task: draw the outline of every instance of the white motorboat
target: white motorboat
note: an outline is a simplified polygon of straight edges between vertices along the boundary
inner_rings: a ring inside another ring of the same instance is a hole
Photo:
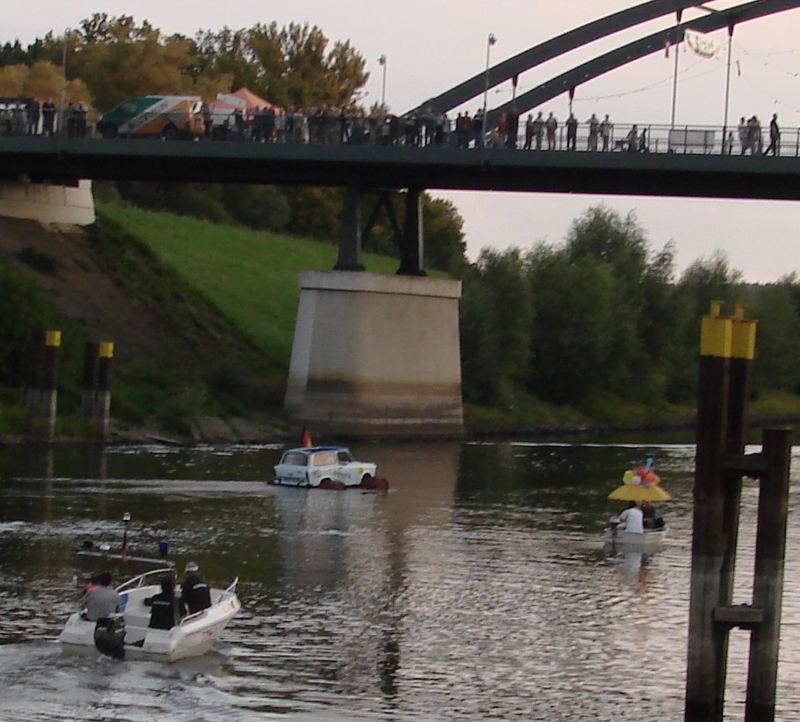
[[[185,616],[170,630],[148,628],[151,608],[145,605],[144,600],[161,592],[160,577],[174,574],[173,568],[162,568],[139,575],[116,588],[120,598],[120,612],[107,620],[87,621],[79,611],[71,615],[58,639],[65,650],[81,652],[96,650],[118,657],[149,658],[170,662],[207,653],[241,606],[236,593],[238,578],[225,589],[210,589],[211,606],[199,612]]]

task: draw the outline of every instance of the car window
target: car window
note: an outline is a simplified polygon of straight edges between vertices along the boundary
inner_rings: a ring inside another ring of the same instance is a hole
[[[346,451],[341,451],[337,453],[338,462],[343,465],[352,461],[352,456]]]
[[[283,457],[281,461],[282,464],[286,464],[300,466],[307,466],[308,458],[307,454],[300,452],[287,452]]]
[[[313,455],[313,466],[323,466],[336,464],[336,454],[332,451],[325,451],[323,452],[318,452]]]
[[[127,101],[120,105],[121,110],[126,113],[133,113],[136,111],[137,107],[135,102],[131,100],[132,101]]]

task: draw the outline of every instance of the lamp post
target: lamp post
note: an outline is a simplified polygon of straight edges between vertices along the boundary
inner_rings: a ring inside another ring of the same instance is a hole
[[[386,83],[387,63],[387,59],[385,54],[381,54],[378,60],[379,64],[382,68],[382,79],[381,102],[381,107],[385,109],[385,97]]]
[[[481,145],[485,144],[487,117],[486,118],[489,83],[490,49],[496,42],[496,38],[493,33],[489,33],[487,40],[485,75],[485,85],[483,101],[482,132]]]
[[[674,130],[675,122],[676,105],[677,93],[678,63],[679,57],[679,50],[681,37],[680,32],[680,26],[682,15],[682,10],[678,9],[676,13],[677,21],[675,31],[675,58],[674,63],[673,86],[672,100],[671,123],[670,128]]]
[[[71,31],[70,28],[65,28],[62,50],[62,84],[60,97],[59,118],[58,131],[57,135],[59,136],[63,135],[64,127],[64,111],[67,79],[66,74],[66,69],[67,47],[69,35]]]
[[[722,140],[722,154],[730,153],[731,149],[728,145],[727,138],[727,130],[729,103],[731,59],[732,41],[735,23],[731,21],[728,26],[727,68],[726,73],[726,81],[724,105],[724,114]]]

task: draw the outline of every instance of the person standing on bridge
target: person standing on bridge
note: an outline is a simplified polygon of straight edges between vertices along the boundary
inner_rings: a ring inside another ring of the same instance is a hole
[[[543,113],[539,111],[534,121],[535,146],[536,150],[541,150],[545,127],[545,121],[543,117]]]
[[[578,122],[574,115],[571,112],[566,122],[567,134],[567,150],[576,150],[576,146]]]
[[[525,142],[523,148],[525,150],[530,150],[532,145],[534,133],[534,123],[532,114],[528,114],[526,121],[525,128]]]
[[[39,131],[40,111],[40,105],[37,99],[33,98],[28,105],[27,108],[28,135],[38,135]]]
[[[599,121],[595,113],[592,113],[591,117],[587,121],[589,128],[587,143],[587,150],[592,151],[596,151],[598,146],[598,139]]]
[[[52,100],[48,98],[42,105],[42,120],[43,124],[42,131],[42,135],[52,136],[54,132],[54,123],[56,108]]]
[[[777,115],[775,112],[771,120],[769,128],[770,142],[767,148],[764,152],[765,155],[772,152],[773,156],[780,155],[780,131],[777,120]]]
[[[631,128],[626,137],[627,145],[627,152],[636,152],[638,148],[637,139],[638,141],[638,130],[637,125],[634,124]]]
[[[738,127],[738,134],[741,150],[741,155],[745,154],[749,146],[749,130],[748,125],[744,117],[742,115]]]
[[[554,150],[556,143],[556,132],[558,125],[557,121],[552,112],[551,111],[545,123],[545,127],[547,135],[547,150]]]
[[[604,152],[609,150],[611,135],[613,129],[613,125],[607,113],[601,123],[599,130],[603,140],[602,149]]]

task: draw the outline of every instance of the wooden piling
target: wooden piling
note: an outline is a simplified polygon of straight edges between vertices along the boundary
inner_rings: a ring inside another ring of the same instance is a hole
[[[774,722],[775,709],[786,538],[791,448],[791,434],[789,430],[772,429],[764,431],[762,453],[765,472],[761,479],[759,498],[753,598],[753,607],[763,611],[763,622],[756,626],[751,633],[745,717],[745,722]]]
[[[730,558],[731,545],[723,533],[724,526],[725,490],[721,460],[728,444],[728,423],[730,400],[730,374],[733,324],[731,319],[720,316],[720,302],[713,302],[710,315],[703,317],[701,331],[696,442],[691,584],[685,713],[685,722],[712,722],[722,720],[727,656],[727,630],[714,623],[713,613],[728,588],[727,577],[734,565],[734,560]]]
[[[100,439],[105,440],[108,436],[110,428],[110,403],[111,399],[110,382],[110,375],[114,351],[114,343],[109,341],[98,343],[97,378],[97,387],[95,395],[94,415],[96,431]]]
[[[30,435],[35,439],[50,442],[54,439],[57,413],[57,367],[58,351],[61,341],[61,332],[56,330],[42,332],[34,343],[32,354],[32,364],[26,401],[28,409]]]
[[[85,343],[84,354],[82,385],[81,412],[84,419],[91,423],[94,416],[95,396],[97,382],[98,350],[100,345],[96,342],[89,341]]]

